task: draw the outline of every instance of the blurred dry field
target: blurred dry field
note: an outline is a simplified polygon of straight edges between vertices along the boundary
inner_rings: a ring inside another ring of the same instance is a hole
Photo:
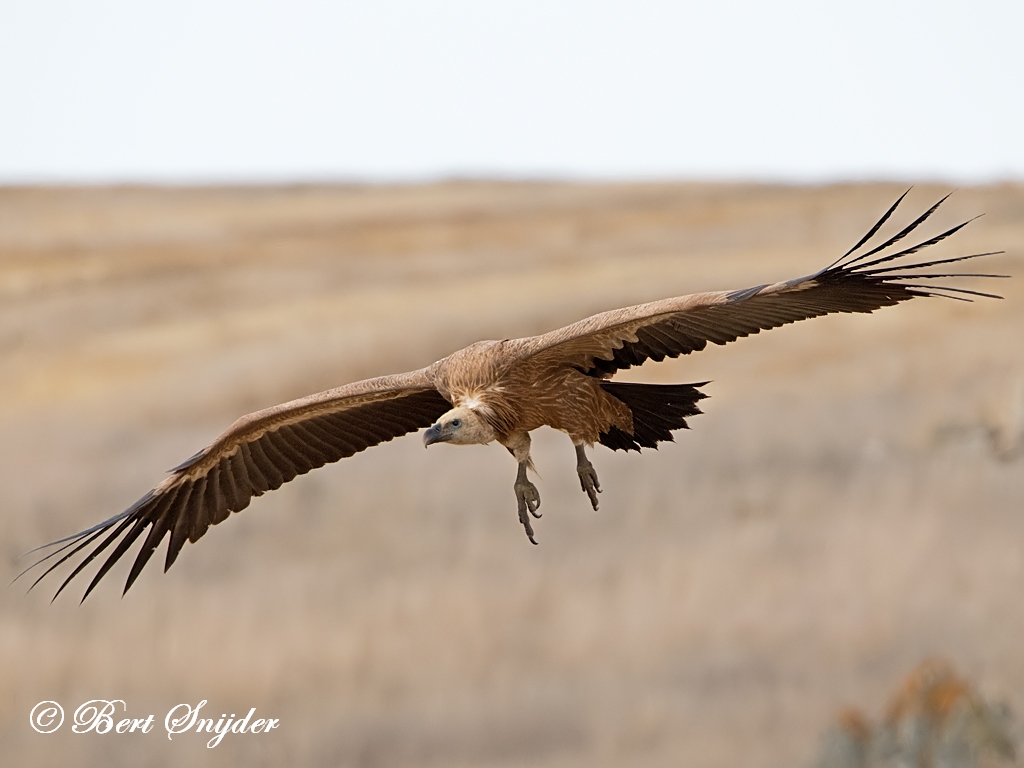
[[[152,565],[122,600],[123,562],[80,607],[81,582],[50,605],[55,580],[26,596],[21,581],[0,596],[0,740],[4,765],[629,766],[794,766],[813,759],[820,734],[844,705],[871,709],[926,655],[948,656],[985,696],[1024,709],[1024,187],[1008,185],[957,191],[928,231],[986,212],[936,255],[1006,249],[984,266],[1018,276],[997,286],[1006,301],[921,300],[876,314],[817,319],[629,373],[628,379],[664,382],[712,381],[704,411],[674,443],[642,456],[592,452],[605,492],[596,514],[578,488],[569,440],[549,430],[534,436],[545,516],[537,525],[540,547],[529,546],[515,514],[513,461],[501,447],[424,449],[415,434],[299,478],[187,546],[169,574]],[[0,460],[2,573],[7,582],[23,567],[22,552],[122,510],[244,412],[367,376],[420,367],[474,340],[535,334],[607,308],[702,290],[741,288],[813,272],[850,247],[904,188],[888,184],[812,187],[448,183],[402,187],[0,189]],[[57,699],[69,711],[94,698],[123,699],[134,717],[155,713],[158,729],[147,735],[38,735],[27,715],[38,700]],[[209,711],[281,718],[281,729],[263,736],[229,736],[214,750],[195,734],[167,739],[160,724],[168,708],[207,699]],[[902,223],[949,190],[920,185],[910,194]]]

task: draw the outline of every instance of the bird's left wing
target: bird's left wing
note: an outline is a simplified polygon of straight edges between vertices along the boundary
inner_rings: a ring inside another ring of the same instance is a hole
[[[27,570],[64,552],[35,582],[33,586],[56,567],[101,538],[57,590],[57,594],[93,560],[120,538],[88,586],[82,600],[147,528],[148,532],[123,589],[127,592],[162,540],[170,536],[164,570],[171,566],[186,541],[196,542],[209,528],[248,506],[252,497],[278,488],[298,475],[432,424],[452,406],[434,387],[426,368],[413,372],[362,381],[255,412],[240,419],[211,444],[174,469],[165,480],[123,512],[95,526],[40,548],[59,547]]]
[[[545,334],[509,342],[519,347],[509,351],[516,360],[532,359],[546,366],[572,366],[592,376],[604,377],[651,359],[657,361],[705,349],[707,343],[724,344],[742,337],[800,320],[838,312],[869,312],[920,296],[964,298],[971,296],[1001,297],[964,288],[936,285],[926,281],[954,277],[1005,277],[998,275],[920,271],[991,254],[983,253],[926,261],[907,261],[910,256],[949,237],[968,223],[963,223],[915,245],[898,250],[893,248],[932,215],[945,197],[904,228],[875,247],[866,246],[906,196],[905,192],[854,247],[830,266],[814,274],[793,280],[734,291],[694,294],[605,312]]]

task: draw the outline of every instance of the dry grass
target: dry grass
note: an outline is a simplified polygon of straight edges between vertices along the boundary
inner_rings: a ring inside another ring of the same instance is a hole
[[[924,655],[947,655],[987,694],[1024,711],[1024,463],[1013,454],[1024,432],[1024,188],[1004,186],[958,191],[935,226],[986,211],[944,251],[1008,250],[987,265],[1019,276],[999,285],[1008,300],[969,304],[932,300],[864,316],[824,318],[629,374],[647,381],[713,381],[705,411],[677,443],[638,458],[597,450],[594,461],[606,490],[596,515],[576,484],[573,453],[565,437],[542,432],[535,443],[544,507],[537,548],[526,543],[514,511],[512,462],[500,447],[422,449],[414,435],[299,479],[187,547],[170,574],[149,569],[121,600],[122,567],[81,607],[75,598],[9,588],[0,600],[0,734],[5,764],[89,765],[618,766],[788,766],[812,759],[819,734],[842,704],[870,708]],[[689,185],[455,184],[366,188],[0,190],[0,478],[5,510],[0,527],[4,578],[14,577],[20,552],[122,510],[176,464],[245,411],[365,376],[421,366],[474,339],[532,334],[609,307],[698,290],[740,287],[808,273],[847,248],[902,189],[890,186],[778,187]],[[97,697],[125,699],[136,716],[207,698],[216,715],[255,708],[283,724],[267,737],[228,737],[213,751],[193,737],[39,735],[28,729],[28,711],[42,698],[70,706]],[[909,200],[921,207],[946,190],[919,186]]]
[[[984,701],[969,682],[960,677],[948,660],[932,657],[922,662],[892,694],[883,719],[876,723],[854,708],[843,711],[824,735],[817,768],[976,768],[1012,764],[1016,758],[1019,726],[1003,703]]]

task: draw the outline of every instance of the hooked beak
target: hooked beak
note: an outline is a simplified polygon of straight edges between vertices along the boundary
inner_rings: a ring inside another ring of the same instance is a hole
[[[441,426],[440,423],[436,423],[425,431],[423,435],[424,447],[428,447],[432,444],[445,441],[449,438],[442,434]]]

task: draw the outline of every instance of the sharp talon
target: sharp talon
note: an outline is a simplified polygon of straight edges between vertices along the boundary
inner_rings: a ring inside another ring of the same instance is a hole
[[[529,509],[530,514],[536,519],[540,519],[542,517],[542,513],[537,512],[533,509]]]
[[[528,538],[533,545],[538,545],[538,542],[532,537],[534,536],[529,536]]]
[[[597,495],[602,492],[597,476],[592,464],[588,463],[580,463],[577,468],[582,490],[586,493],[595,511],[598,509],[598,500]]]
[[[517,500],[519,518],[527,536],[534,545],[538,543],[534,537],[534,532],[530,520],[531,516],[538,519],[543,516],[538,511],[541,503],[539,493],[534,485],[525,478],[525,469],[521,469],[521,475],[514,487]]]

